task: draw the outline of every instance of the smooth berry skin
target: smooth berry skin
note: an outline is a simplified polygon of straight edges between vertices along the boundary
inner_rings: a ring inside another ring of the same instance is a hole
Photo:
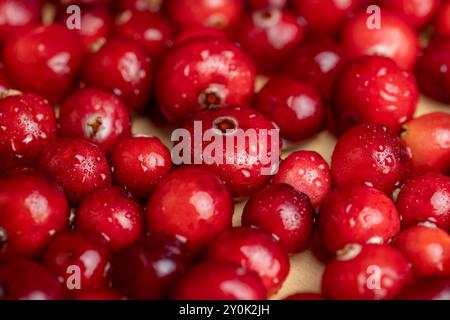
[[[249,199],[244,209],[242,217],[242,226],[257,227],[266,232],[275,236],[288,253],[298,253],[308,248],[313,237],[314,231],[314,216],[315,212],[314,208],[306,195],[297,191],[292,187],[286,184],[276,184],[267,187],[254,195]]]
[[[328,164],[320,154],[312,151],[298,151],[293,153],[281,162],[278,173],[274,177],[271,184],[277,184],[284,183],[292,186],[299,192],[306,194],[315,208],[318,208],[332,188],[332,182],[330,169]]]
[[[280,135],[284,138],[290,141],[300,141],[311,137],[320,132],[324,128],[325,122],[325,109],[319,92],[312,86],[306,83],[287,77],[273,77],[267,83],[257,95],[255,99],[255,108],[269,119],[276,123],[280,131]]]
[[[38,94],[48,99],[52,102],[59,102],[74,87],[81,65],[84,54],[84,50],[79,37],[64,26],[65,25],[54,24],[47,26],[41,26],[30,29],[8,39],[3,52],[3,61],[7,72],[14,84],[20,89],[27,92]]]
[[[438,36],[450,36],[450,21],[448,18],[450,15],[450,2],[446,1],[440,8],[437,14],[437,16],[434,23],[434,27],[435,35]]]
[[[295,294],[287,297],[282,300],[292,301],[305,300],[307,301],[312,300],[310,301],[319,300],[327,300],[322,294],[314,293],[298,293],[300,294]]]
[[[247,3],[248,7],[253,11],[262,9],[273,8],[279,8],[281,9],[285,7],[287,3],[287,0],[248,0]]]
[[[227,106],[248,106],[254,93],[255,73],[255,68],[252,61],[236,46],[228,42],[214,38],[197,38],[182,43],[170,50],[160,64],[156,78],[156,96],[159,107],[166,119],[172,123],[183,123],[192,115],[203,109]],[[174,92],[173,88],[178,88]]]
[[[111,185],[110,168],[107,159],[101,150],[95,145],[89,142],[81,140],[65,139],[59,139],[47,145],[43,150],[38,160],[38,168],[45,174],[50,177],[63,188],[71,204],[77,204],[86,195],[98,188]]]
[[[398,250],[388,245],[364,245],[366,246],[355,245],[352,252],[338,257],[327,265],[322,280],[322,292],[329,298],[335,300],[391,300],[396,298],[403,288],[411,280],[411,272],[408,262]],[[375,271],[380,280],[376,283],[381,286],[370,286]]]
[[[94,233],[82,231],[67,231],[56,234],[53,238],[43,255],[43,261],[47,268],[55,274],[64,286],[73,274],[73,266],[79,267],[80,272],[80,286],[82,291],[100,288],[107,285],[111,256],[111,250],[106,242],[101,236]]]
[[[439,278],[431,279],[424,278],[422,279],[417,279],[410,285],[406,286],[398,298],[398,300],[438,300],[448,301],[450,298],[450,278],[444,279]]]
[[[185,167],[177,170],[168,175],[160,182],[150,198],[147,207],[146,216],[147,228],[150,233],[179,237],[187,242],[187,248],[191,251],[196,252],[209,242],[222,231],[231,227],[234,208],[231,194],[220,180],[211,172],[196,167]]]
[[[118,145],[113,150],[110,157],[113,169],[113,180],[118,184],[127,190],[138,199],[147,199],[154,190],[161,179],[171,171],[172,167],[171,155],[169,150],[158,138],[154,137],[139,136],[124,140]]]
[[[368,29],[367,24],[368,15],[364,12],[357,15],[348,22],[342,31],[341,37],[342,43],[350,58],[353,58],[365,55],[376,55],[388,57],[394,60],[400,68],[407,70],[411,70],[416,62],[419,51],[419,43],[417,34],[401,17],[387,10],[381,10],[382,29]]]
[[[43,98],[39,96],[31,94],[21,94],[9,96],[0,99],[0,170],[4,171],[16,167],[33,165],[43,148],[49,143],[56,139],[57,135],[57,124],[54,111],[51,105]]]
[[[135,12],[148,12],[146,11],[155,12],[160,12],[163,1],[159,0],[119,0],[117,6],[119,12],[121,12],[129,10]]]
[[[338,131],[343,132],[355,124],[367,123],[384,125],[397,134],[404,123],[411,119],[415,113],[419,97],[417,85],[413,74],[398,67],[392,59],[382,57],[365,56],[353,60],[344,67],[337,78],[332,101],[332,108]]]
[[[187,269],[189,261],[187,251],[181,242],[172,237],[147,235],[138,242],[126,248],[115,256],[112,265],[112,284],[115,289],[132,299],[143,300],[156,300],[168,298],[174,286],[184,274]]]
[[[144,211],[142,207],[139,203],[120,188],[116,187],[108,187],[99,189],[84,197],[77,210],[75,221],[75,228],[81,230],[89,230],[101,235],[105,238],[109,245],[115,252],[119,251],[135,242],[143,235],[144,229]]]
[[[69,216],[69,207],[65,196],[62,190],[55,184],[47,178],[33,170],[29,169],[16,169],[4,175],[0,179],[0,229],[6,238],[2,239],[6,252],[15,253],[21,255],[34,256],[45,248],[55,233],[67,227]]]
[[[228,41],[228,35],[223,31],[208,27],[195,27],[182,30],[178,33],[174,41],[175,45],[182,44],[180,43],[186,42],[193,39],[204,38],[214,38],[219,39],[223,41]]]
[[[439,8],[441,4],[441,0],[380,0],[381,11],[385,8],[393,11],[400,15],[408,24],[417,29],[420,29],[424,27],[432,20]]]
[[[263,283],[266,288],[269,295],[275,294],[281,287],[286,279],[290,269],[289,256],[282,246],[269,234],[258,229],[242,227],[228,230],[220,234],[209,246],[206,255],[206,260],[211,261],[218,261],[234,263],[257,273],[261,278]]]
[[[13,86],[11,82],[5,72],[4,68],[0,68],[0,94],[2,94],[2,95],[8,90],[13,88]]]
[[[136,43],[127,39],[120,39],[114,38],[106,42],[98,51],[93,53],[87,57],[83,69],[83,79],[88,86],[96,87],[113,93],[124,101],[131,112],[138,112],[143,110],[148,102],[151,92],[152,82],[153,64],[150,57],[145,50]]]
[[[411,170],[411,157],[406,147],[400,139],[385,127],[380,125],[372,125],[364,124],[352,128],[342,135],[337,144],[333,153],[332,158],[331,168],[333,180],[337,187],[343,187],[355,184],[364,184],[368,186],[377,188],[386,193],[390,193],[404,181],[407,179]]]
[[[131,136],[131,119],[127,107],[121,100],[111,93],[99,89],[91,88],[83,88],[74,92],[65,100],[60,109],[60,114],[59,119],[61,136],[65,138],[82,139],[89,141],[99,146],[105,153],[109,153],[119,142]]]
[[[267,292],[259,276],[254,272],[235,264],[215,261],[208,261],[193,267],[179,283],[174,293],[174,300],[265,300],[267,297]]]

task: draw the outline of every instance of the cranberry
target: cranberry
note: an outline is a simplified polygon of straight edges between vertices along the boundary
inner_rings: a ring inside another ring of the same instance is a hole
[[[316,208],[319,207],[325,197],[331,189],[331,175],[328,163],[323,158],[320,154],[312,151],[299,151],[293,153],[281,162],[278,173],[274,177],[272,182],[273,184],[284,183],[291,185],[298,191],[305,194],[310,198],[311,202]]]
[[[60,132],[63,137],[80,139],[84,139],[96,144],[105,152],[109,153],[117,143],[131,135],[131,122],[127,108],[121,101],[121,100],[112,94],[99,89],[89,88],[77,90],[65,100],[61,107],[59,120],[61,128]]]
[[[153,12],[157,12],[161,10],[161,7],[163,3],[163,0],[119,0],[118,3],[118,7],[119,11],[124,11],[128,10],[140,12],[150,11]]]
[[[88,142],[80,140],[65,139],[61,139],[53,142],[45,147],[38,161],[38,166],[42,171],[53,179],[62,186],[71,203],[76,204],[87,194],[91,192],[97,188],[110,185],[110,167],[104,155],[98,147]]]
[[[224,41],[228,41],[228,35],[222,31],[209,27],[194,27],[192,28],[184,29],[176,36],[175,41],[176,46],[181,43],[185,42],[189,40],[201,38],[215,38]]]
[[[275,236],[289,253],[297,253],[307,249],[312,239],[314,233],[313,224],[313,220],[315,212],[311,203],[306,195],[297,191],[291,186],[284,184],[276,184],[266,188],[252,196],[245,206],[242,217],[242,224],[245,226],[255,226]]]
[[[417,226],[403,231],[399,236],[396,242],[396,246],[412,264],[413,271],[417,276],[422,277],[450,276],[450,237],[447,232],[435,227]]]
[[[84,52],[80,38],[70,31],[63,25],[54,24],[49,26],[41,26],[33,28],[11,38],[6,42],[3,54],[3,60],[6,69],[13,82],[17,85],[19,89],[39,94],[54,102],[60,101],[73,87],[81,64]]]
[[[397,13],[407,22],[414,28],[422,28],[426,26],[431,20],[434,16],[438,10],[441,4],[441,0],[381,0],[380,3],[382,7],[381,11],[384,8],[390,9]]]
[[[99,301],[108,301],[123,300],[124,298],[114,291],[108,288],[101,288],[103,289],[91,290],[77,292],[73,297],[74,300],[78,300]]]
[[[188,261],[188,257],[182,244],[174,238],[150,235],[144,238],[135,244],[125,249],[114,258],[112,266],[112,279],[113,287],[132,299],[164,299],[168,297],[173,287],[186,270]]]
[[[325,111],[320,94],[312,85],[286,77],[274,77],[267,83],[257,95],[255,103],[255,108],[270,119],[275,122],[280,129],[280,133],[283,138],[292,141],[298,141],[309,138],[320,132],[324,128],[325,120]]]
[[[0,169],[2,171],[16,167],[23,166],[32,165],[40,153],[43,147],[56,138],[57,134],[57,125],[55,115],[52,107],[46,100],[38,96],[31,94],[19,94],[6,97],[0,99],[0,160],[1,158]]]
[[[409,175],[411,164],[410,154],[401,140],[385,127],[380,125],[370,125],[367,124],[354,127],[348,130],[339,140],[333,153],[331,166],[333,179],[337,186],[341,187],[359,183],[382,190],[387,193],[391,192],[403,182]]]
[[[0,95],[2,96],[7,95],[7,91],[13,87],[10,81],[3,68],[0,68]]]
[[[322,280],[322,287],[323,293],[331,299],[340,300],[387,300],[394,299],[400,293],[402,289],[411,279],[411,272],[407,261],[398,250],[388,245],[353,245],[346,253],[338,257],[327,265]]]
[[[175,291],[174,296],[175,300],[262,300],[266,299],[266,290],[257,274],[242,267],[231,263],[215,262],[210,261],[196,266],[189,271],[185,278],[181,280]]]
[[[298,293],[300,294],[295,294],[287,297],[283,300],[289,300],[287,301],[294,300],[326,300],[326,299],[322,294],[314,293]]]
[[[254,60],[259,70],[265,72],[272,71],[279,66],[280,62],[292,51],[294,47],[300,43],[304,36],[304,32],[302,27],[298,22],[295,16],[286,11],[274,8],[264,9],[265,10],[256,11],[243,18],[239,26],[239,31],[237,35],[237,39],[241,45],[244,51],[248,53]]]
[[[140,204],[127,194],[121,188],[113,187],[98,189],[84,197],[78,208],[76,216],[75,225],[77,229],[90,230],[102,235],[106,239],[110,246],[114,251],[118,251],[137,241],[142,236],[144,228],[144,211]]]
[[[88,57],[84,66],[84,80],[88,85],[109,91],[122,98],[131,111],[140,111],[145,107],[150,95],[152,80],[153,65],[149,56],[138,44],[130,40],[120,39],[111,39],[104,44],[97,52],[93,53]]]
[[[111,156],[111,161],[114,169],[113,172],[114,181],[125,188],[136,197],[140,199],[148,198],[159,182],[172,168],[171,156],[167,147],[156,137],[150,137],[140,136],[125,140],[113,149]]]
[[[111,0],[55,0],[60,3],[58,4],[65,5],[103,5],[101,6],[109,5],[111,2]]]
[[[443,300],[447,301],[450,300],[450,278],[446,279],[436,278],[438,279],[423,279],[417,280],[413,283],[405,287],[404,289],[398,298],[400,300]]]
[[[348,54],[352,58],[367,54],[372,55],[379,55],[391,58],[403,69],[411,69],[414,65],[416,61],[419,49],[419,43],[417,34],[410,26],[397,15],[387,10],[382,10],[380,19],[382,26],[380,29],[374,28],[368,28],[368,20],[369,16],[364,12],[359,14],[350,20],[344,28],[342,32],[342,42]]]
[[[450,36],[450,19],[448,18],[450,15],[450,2],[446,1],[441,7],[438,12],[436,17],[434,26],[435,32],[438,36]]]
[[[254,93],[255,71],[253,63],[241,50],[232,44],[219,39],[211,38],[197,38],[181,43],[170,51],[161,62],[156,79],[156,94],[159,106],[162,112],[169,121],[175,123],[182,123],[191,115],[203,109],[224,106],[248,106]],[[178,88],[174,92],[173,88]]]
[[[269,8],[280,8],[280,9],[285,7],[287,3],[287,0],[248,0],[248,5],[252,11],[257,10]]]
[[[356,59],[347,64],[336,79],[332,106],[338,131],[342,132],[354,125],[360,123],[383,124],[395,132],[399,132],[402,125],[413,117],[418,103],[419,93],[413,74],[398,67],[392,59],[381,57],[364,56]]]

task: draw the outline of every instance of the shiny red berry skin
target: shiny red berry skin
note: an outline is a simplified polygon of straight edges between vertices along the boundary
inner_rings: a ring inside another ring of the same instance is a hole
[[[402,125],[413,117],[418,103],[419,94],[414,75],[398,67],[392,59],[374,56],[365,56],[353,60],[344,67],[337,78],[332,103],[333,111],[338,131],[342,132],[356,124],[365,123],[385,125],[394,132],[399,132]]]
[[[291,185],[298,191],[307,195],[314,207],[318,208],[331,189],[332,185],[331,173],[328,164],[320,154],[312,151],[298,151],[293,153],[281,162],[278,173],[274,177],[272,181],[273,184],[284,183]]]
[[[392,200],[379,190],[361,185],[355,185],[335,190],[329,194],[320,208],[318,223],[318,231],[322,242],[327,249],[331,252],[336,252],[343,249],[348,245],[356,243],[361,244],[371,243],[376,244],[389,244],[396,237],[400,230],[400,217]]]
[[[412,268],[416,276],[421,277],[438,277],[450,275],[450,237],[448,233],[439,228],[422,226],[417,226],[408,229],[400,233],[395,245],[412,264]]]
[[[13,88],[11,82],[5,72],[3,68],[0,68],[0,94],[4,94],[5,92],[6,91]]]
[[[43,261],[47,268],[55,274],[63,285],[68,284],[68,278],[73,274],[73,266],[78,267],[80,271],[79,288],[74,291],[96,289],[107,285],[111,256],[111,251],[107,243],[101,236],[94,233],[82,231],[66,231],[55,235],[43,255]]]
[[[262,10],[256,11],[243,18],[239,26],[239,31],[237,34],[237,40],[240,44],[245,52],[254,60],[259,71],[264,72],[270,72],[277,68],[282,60],[300,43],[304,36],[304,32],[303,28],[299,23],[296,17],[289,12],[274,8],[269,8]]]
[[[444,279],[439,278],[433,279],[428,279],[417,279],[410,285],[406,286],[398,298],[398,300],[441,300],[446,301],[450,300],[450,278]]]
[[[438,36],[450,36],[450,19],[448,18],[450,15],[450,2],[446,1],[441,7],[438,12],[435,21],[434,26],[435,34]]]
[[[260,112],[275,123],[280,130],[280,135],[284,138],[290,141],[300,141],[311,137],[318,133],[324,128],[325,122],[325,109],[319,92],[312,86],[306,83],[287,77],[273,77],[267,83],[257,95],[255,99],[255,109]]]
[[[19,89],[29,92],[39,94],[53,102],[58,102],[74,87],[84,54],[84,49],[81,43],[81,39],[63,25],[54,24],[47,26],[41,26],[30,29],[8,39],[3,52],[3,60],[6,70],[12,81],[16,84]]]
[[[56,139],[57,135],[57,124],[54,111],[51,105],[44,98],[31,94],[20,94],[6,97],[0,99],[0,170],[4,171],[16,167],[33,165],[43,148],[50,142]]]
[[[169,296],[174,286],[187,269],[189,260],[188,256],[182,243],[174,238],[162,236],[147,235],[143,239],[120,252],[114,259],[112,265],[112,284],[114,288],[132,299],[145,300],[167,299]]]
[[[315,212],[314,208],[306,195],[297,191],[292,187],[286,184],[275,184],[266,188],[252,196],[247,203],[244,209],[242,217],[242,225],[247,226],[252,226],[260,228],[264,231],[275,236],[283,247],[290,253],[298,253],[308,248],[311,242],[314,232],[314,216]]]
[[[192,28],[184,29],[178,33],[175,39],[175,45],[180,44],[189,40],[201,38],[215,38],[220,40],[225,41],[229,40],[227,34],[220,30],[208,27],[194,27]]]
[[[95,145],[86,141],[69,139],[60,139],[51,143],[44,148],[38,160],[38,166],[41,171],[62,186],[69,200],[72,204],[76,204],[87,194],[100,187],[110,186],[111,182],[109,165],[105,156],[99,148]]]
[[[287,0],[247,0],[247,4],[252,11],[257,10],[269,8],[280,8],[280,9],[286,6],[287,2]]]
[[[96,87],[113,93],[122,99],[128,107],[130,111],[135,112],[141,111],[145,108],[150,96],[152,82],[153,64],[150,57],[145,50],[131,40],[121,39],[114,38],[108,41],[96,52],[88,56],[84,65],[83,71],[83,78],[88,86]]]
[[[142,199],[148,198],[162,178],[172,170],[172,164],[170,152],[166,146],[156,137],[138,136],[123,141],[114,148],[111,154],[110,158],[113,168],[113,177],[115,182],[123,187],[137,198]]]
[[[148,11],[153,12],[159,12],[161,9],[163,2],[163,0],[119,0],[117,5],[118,9],[120,12],[128,10],[133,11],[140,12],[144,12]]]
[[[99,146],[104,152],[108,153],[122,140],[128,138],[131,134],[131,120],[126,106],[121,100],[111,93],[99,89],[89,88],[83,88],[72,93],[61,106],[59,119],[61,136],[66,138],[83,139],[91,142]]]
[[[180,282],[175,290],[174,295],[174,300],[265,300],[267,296],[266,290],[261,280],[257,274],[242,267],[234,264],[214,261],[210,261],[198,265],[192,268]]]
[[[409,175],[411,167],[411,157],[404,143],[395,135],[384,126],[363,124],[354,127],[350,129],[342,135],[337,144],[333,153],[331,167],[333,180],[337,187],[342,187],[354,184],[364,184],[370,187],[374,187],[386,193],[390,193],[404,181]]]
[[[354,245],[349,252],[338,257],[327,265],[322,280],[322,290],[325,295],[334,300],[388,300],[395,299],[402,289],[411,279],[411,271],[407,261],[398,250],[388,245]]]
[[[380,2],[381,10],[385,9],[383,8],[389,9],[395,12],[413,27],[419,29],[424,27],[432,20],[439,8],[441,4],[441,0],[381,0]]]
[[[103,288],[99,289],[89,290],[78,292],[71,298],[74,300],[99,301],[109,301],[124,300],[124,297],[123,297],[116,292],[111,289],[107,288]]]
[[[232,198],[230,193],[219,179],[211,172],[199,168],[187,167],[176,170],[167,176],[160,182],[150,198],[147,207],[147,228],[150,233],[172,236],[176,236],[186,241],[188,249],[196,251],[209,242],[222,231],[231,227],[234,208]]]
[[[106,188],[98,189],[84,197],[77,210],[75,222],[76,229],[93,231],[103,236],[114,251],[119,251],[137,241],[143,235],[144,229],[144,211],[140,204],[120,188],[116,187],[108,187]]]
[[[287,297],[284,299],[283,300],[291,301],[300,300],[326,300],[326,299],[322,294],[314,293],[298,293],[300,294],[295,294]]]
[[[378,29],[370,29],[367,25],[369,16],[364,12],[357,15],[348,22],[342,31],[341,37],[343,45],[350,57],[353,58],[364,55],[376,55],[385,56],[391,58],[397,63],[400,68],[409,70],[413,68],[419,52],[419,45],[418,36],[414,30],[399,16],[387,10],[381,10],[381,19],[382,28]]]
[[[65,196],[62,190],[54,183],[42,175],[30,169],[16,169],[4,175],[0,179],[0,228],[2,246],[8,252],[32,256],[38,254],[49,242],[55,232],[62,230],[67,227],[69,216],[69,207]]]
[[[254,93],[255,73],[255,68],[252,61],[236,46],[228,42],[214,38],[198,38],[183,42],[171,50],[160,63],[156,78],[156,95],[159,107],[166,119],[173,123],[181,123],[185,121],[192,115],[206,108],[229,106],[248,106]],[[174,92],[173,88],[178,88]]]

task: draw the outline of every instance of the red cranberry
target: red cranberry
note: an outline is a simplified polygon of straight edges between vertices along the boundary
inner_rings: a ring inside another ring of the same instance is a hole
[[[140,12],[149,11],[153,12],[157,12],[161,10],[161,7],[163,3],[163,0],[119,0],[118,3],[118,7],[119,11],[124,11],[128,10]]]
[[[325,197],[331,189],[331,175],[328,163],[323,158],[320,154],[310,151],[299,151],[293,153],[283,161],[282,161],[278,172],[274,177],[272,182],[273,184],[284,183],[291,185],[298,191],[305,194],[310,198],[311,202],[316,208],[319,207]]]
[[[162,112],[169,121],[175,123],[182,123],[191,115],[205,108],[213,108],[221,106],[248,106],[254,93],[255,71],[252,61],[243,54],[240,49],[230,43],[214,38],[198,38],[189,41],[185,41],[171,50],[161,62],[156,79],[156,94],[159,106]]]
[[[103,5],[101,6],[109,5],[111,2],[111,0],[55,0],[58,2],[62,5]]]
[[[322,287],[323,293],[331,299],[340,300],[387,300],[394,299],[400,293],[402,289],[411,279],[411,272],[407,261],[398,250],[388,245],[354,245],[344,254],[338,257],[327,265],[322,280]]]
[[[185,278],[180,281],[174,294],[175,300],[265,300],[267,295],[265,288],[257,274],[242,267],[231,263],[215,262],[210,261],[196,266],[189,271]]]
[[[425,27],[431,20],[434,16],[438,10],[441,4],[441,0],[381,0],[380,4],[382,7],[381,11],[384,8],[390,9],[397,13],[407,22],[413,27],[419,29]]]
[[[275,236],[289,253],[298,253],[308,248],[313,236],[314,231],[313,227],[314,209],[306,195],[297,191],[291,186],[284,184],[277,184],[268,187],[256,194],[252,196],[245,206],[242,217],[242,224],[245,226],[255,226]]]
[[[129,137],[131,134],[131,120],[126,106],[122,103],[120,99],[108,92],[92,88],[86,88],[77,90],[65,100],[61,107],[59,120],[61,128],[60,132],[63,137],[80,139],[84,139],[96,144],[105,152],[109,153],[112,149],[119,141]]]
[[[65,228],[68,222],[69,212],[67,201],[62,190],[51,181],[35,171],[28,169],[16,169],[1,177],[0,180],[0,249],[5,246],[7,251],[21,254],[34,255],[40,252],[49,242],[52,237],[56,232]]]
[[[403,182],[409,175],[411,164],[410,154],[401,140],[386,128],[380,125],[359,125],[348,130],[339,140],[333,153],[331,166],[333,179],[337,186],[341,187],[359,183],[382,190],[387,193],[391,192]]]
[[[441,36],[450,36],[450,19],[448,18],[450,15],[450,2],[446,1],[441,7],[438,12],[435,21],[434,27],[436,35]]]
[[[276,77],[271,79],[256,96],[255,108],[274,122],[280,129],[280,133],[283,138],[292,141],[298,141],[309,138],[320,132],[324,128],[325,120],[325,111],[320,94],[312,85],[286,77]]]
[[[102,235],[106,239],[110,246],[114,251],[118,251],[137,241],[142,236],[144,228],[144,213],[141,205],[121,189],[116,187],[108,187],[106,188],[98,189],[86,196],[80,204],[76,216],[75,225],[77,229],[90,230]]]
[[[412,264],[413,271],[417,276],[422,277],[450,276],[450,237],[447,232],[435,227],[417,226],[403,231],[399,236],[396,242],[396,246]]]
[[[201,38],[215,38],[224,41],[228,41],[228,35],[225,33],[223,31],[208,27],[194,27],[192,28],[184,29],[176,36],[175,41],[176,45],[180,44],[189,40]]]
[[[405,287],[404,289],[398,298],[400,300],[443,300],[447,301],[450,300],[450,278],[444,279],[438,278],[436,279],[423,279],[417,280],[413,283]]]
[[[44,147],[50,142],[56,139],[57,133],[57,125],[55,115],[52,106],[44,99],[38,96],[31,94],[20,94],[6,97],[0,99],[0,160],[1,158],[0,169],[2,171],[16,167],[23,166],[32,165]]]
[[[295,294],[288,297],[284,299],[289,301],[292,300],[326,300],[326,299],[322,294],[312,293],[298,293],[300,294]]]
[[[3,68],[0,68],[0,95],[5,95],[6,91],[13,88],[13,87],[10,81]]]
[[[124,298],[114,291],[108,288],[104,288],[95,290],[90,290],[79,292],[77,292],[73,297],[74,300],[78,300],[99,301],[107,301],[124,300]]]
[[[38,161],[38,167],[46,174],[62,186],[71,203],[76,204],[87,194],[98,188],[110,185],[110,167],[104,155],[98,147],[88,142],[80,140],[65,139],[61,139],[51,143],[45,147]]]
[[[158,299],[166,299],[172,290],[174,285],[184,273],[187,266],[188,260],[187,255],[184,248],[180,242],[174,238],[148,235],[137,243],[125,249],[114,258],[112,266],[112,279],[113,287],[132,299],[143,299],[147,300]]]
[[[171,156],[167,147],[156,137],[150,137],[140,136],[125,140],[114,148],[111,154],[111,161],[114,169],[113,172],[114,181],[125,188],[137,198],[141,199],[148,198],[162,178],[171,171],[172,165]]]
[[[285,7],[287,3],[287,0],[247,0],[248,4],[247,4],[252,11],[257,10],[269,8],[280,8],[280,9]]]

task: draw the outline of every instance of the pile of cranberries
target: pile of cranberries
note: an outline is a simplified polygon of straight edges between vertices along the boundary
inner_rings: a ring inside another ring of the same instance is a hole
[[[326,264],[320,292],[298,292],[287,300],[362,299],[448,299],[450,291],[450,108],[450,57],[450,0],[341,1],[337,0],[160,0],[0,0],[0,299],[54,299],[113,300],[117,299],[264,300],[279,292],[290,274],[291,256],[310,249]],[[137,115],[174,130],[172,136],[189,135],[188,152],[163,143],[170,137],[138,135],[133,122]],[[309,150],[280,153],[327,130],[338,138],[331,159]],[[417,115],[420,93],[442,104],[443,111]],[[242,215],[235,212],[235,203],[246,201]],[[420,42],[421,34],[432,35]]]

